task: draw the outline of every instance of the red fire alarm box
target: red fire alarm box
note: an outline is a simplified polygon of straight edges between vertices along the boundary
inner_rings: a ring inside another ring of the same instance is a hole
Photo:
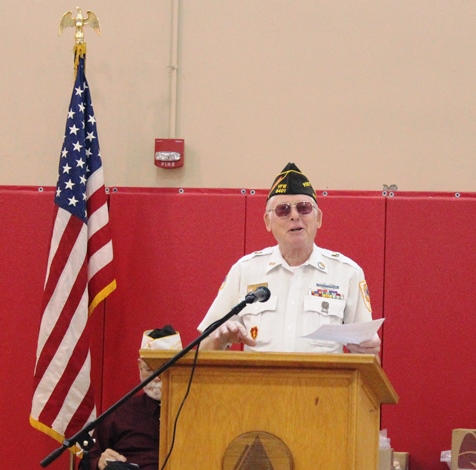
[[[172,169],[182,167],[184,164],[184,139],[155,139],[155,151],[154,162],[156,166],[166,169]]]

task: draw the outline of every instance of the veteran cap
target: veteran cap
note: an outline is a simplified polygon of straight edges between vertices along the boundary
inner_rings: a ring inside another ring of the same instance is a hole
[[[174,328],[170,325],[166,325],[165,327],[158,329],[152,330],[148,330],[143,333],[141,344],[141,349],[160,349],[164,350],[173,349],[182,349],[182,346],[180,334],[174,330]]]
[[[288,163],[282,171],[276,177],[273,183],[270,191],[268,195],[268,199],[276,195],[288,195],[303,194],[311,197],[316,201],[316,194],[309,180],[299,169],[294,163]]]

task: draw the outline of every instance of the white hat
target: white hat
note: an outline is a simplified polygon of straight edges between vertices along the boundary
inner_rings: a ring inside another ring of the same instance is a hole
[[[170,325],[168,325],[161,329],[151,330],[147,330],[143,333],[141,345],[141,349],[169,350],[170,349],[174,350],[178,350],[182,349],[182,344],[181,340],[180,333],[175,331]]]

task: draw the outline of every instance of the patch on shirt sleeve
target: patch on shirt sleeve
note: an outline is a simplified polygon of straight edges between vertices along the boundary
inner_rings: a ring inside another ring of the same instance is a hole
[[[365,304],[365,305],[370,312],[372,312],[369,290],[367,284],[368,283],[364,280],[359,283],[359,285],[362,297]]]
[[[227,276],[226,276],[221,285],[219,289],[220,292],[225,286],[227,280]]]
[[[250,335],[252,339],[256,340],[258,336],[258,327],[256,326],[254,326],[250,328]]]

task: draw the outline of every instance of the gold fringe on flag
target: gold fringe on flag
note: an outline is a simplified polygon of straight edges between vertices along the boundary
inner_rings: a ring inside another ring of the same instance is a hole
[[[63,436],[59,433],[54,430],[50,427],[42,423],[30,416],[29,420],[32,427],[40,431],[56,440],[57,442],[62,443],[64,442],[65,436]],[[77,455],[81,453],[82,451],[81,447],[77,444],[75,444],[68,449],[72,454]]]

